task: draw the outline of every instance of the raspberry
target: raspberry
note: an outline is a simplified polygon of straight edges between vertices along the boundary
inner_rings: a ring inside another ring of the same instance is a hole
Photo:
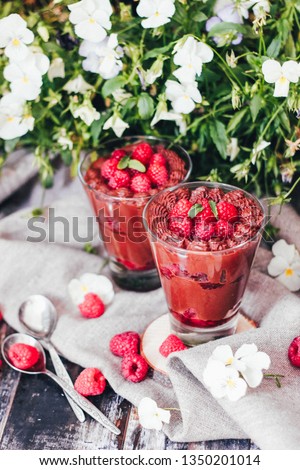
[[[207,224],[201,221],[195,223],[194,232],[196,238],[205,241],[209,241],[215,234],[216,229],[214,224],[212,223]]]
[[[291,343],[288,350],[288,357],[290,361],[294,366],[299,367],[300,367],[300,336],[296,337],[295,337]]]
[[[132,331],[128,331],[123,333],[115,335],[110,341],[109,348],[110,346],[110,350],[114,355],[122,357],[129,354],[137,354],[139,351],[140,337],[138,333]]]
[[[139,144],[134,150],[132,154],[132,158],[137,160],[141,162],[142,164],[147,165],[149,162],[153,154],[153,152],[152,148],[148,143],[144,142],[144,143]]]
[[[204,208],[202,211],[197,214],[196,219],[201,219],[202,221],[209,222],[214,222],[216,219],[214,215],[208,199],[202,199],[200,203]]]
[[[159,349],[159,351],[164,357],[168,357],[171,353],[178,351],[181,351],[187,349],[187,348],[179,338],[173,334],[170,334],[161,345]]]
[[[109,179],[114,175],[116,170],[117,170],[118,160],[117,158],[112,158],[107,160],[102,164],[101,171],[102,178]]]
[[[117,158],[119,162],[123,157],[127,156],[126,155],[126,152],[122,149],[117,149],[113,151],[111,155],[112,158]]]
[[[153,163],[149,165],[147,172],[147,174],[150,179],[154,184],[158,186],[162,186],[166,184],[167,183],[169,178],[168,171],[166,167],[160,164],[156,163]]]
[[[178,217],[182,216],[183,217],[187,217],[190,209],[191,209],[192,205],[189,200],[185,199],[182,199],[178,201],[173,208],[170,214],[170,217]]]
[[[102,394],[105,389],[106,385],[106,380],[104,376],[99,369],[95,368],[85,368],[80,374],[77,378],[74,384],[74,387],[77,392],[83,396],[93,396]]]
[[[142,381],[146,377],[148,370],[148,365],[144,358],[138,354],[131,354],[125,356],[122,361],[121,365],[121,369],[123,377],[127,380],[136,383]]]
[[[217,209],[219,218],[221,220],[230,221],[231,223],[237,221],[238,217],[238,211],[236,207],[232,204],[228,202],[224,201],[220,201],[217,205]]]
[[[153,154],[150,160],[150,165],[155,163],[161,166],[166,166],[167,162],[166,158],[160,153],[157,153]]]
[[[39,358],[39,351],[34,347],[30,345],[22,343],[15,343],[9,348],[8,352],[8,356],[13,365],[18,368],[23,370],[27,370],[31,368],[38,362]]]
[[[190,218],[186,217],[174,217],[169,220],[169,227],[170,231],[179,236],[188,238],[191,234],[192,228],[192,222]]]
[[[145,174],[141,174],[141,173],[134,176],[133,177],[131,183],[131,188],[135,193],[139,193],[148,192],[151,188],[151,182],[147,175]]]
[[[97,318],[101,316],[104,312],[105,311],[105,307],[103,301],[97,295],[92,293],[87,293],[84,298],[84,301],[78,306],[81,313],[85,318]]]
[[[222,220],[218,220],[218,221],[215,228],[216,236],[223,239],[230,238],[232,237],[233,233],[233,227],[228,221]]]
[[[127,188],[130,184],[130,176],[128,171],[126,170],[122,170],[116,169],[114,174],[109,180],[108,185],[113,189]]]

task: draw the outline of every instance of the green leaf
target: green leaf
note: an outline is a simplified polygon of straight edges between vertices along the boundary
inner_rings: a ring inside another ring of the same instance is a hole
[[[212,120],[214,121],[210,121],[209,125],[210,135],[213,142],[214,143],[223,159],[226,159],[227,156],[226,151],[228,142],[225,125],[220,121],[216,120]]]
[[[70,166],[71,165],[73,160],[71,151],[69,150],[63,150],[59,153],[61,153],[61,157],[63,161],[66,166]]]
[[[142,92],[138,100],[138,108],[139,114],[142,120],[146,120],[150,118],[153,114],[154,110],[154,105],[153,100],[149,95],[148,93]]]
[[[287,56],[295,59],[297,55],[296,50],[296,48],[294,40],[292,34],[289,34],[287,41],[285,45],[285,55]]]
[[[281,40],[280,36],[276,36],[271,42],[267,49],[267,56],[271,58],[275,58],[278,57],[280,51],[281,45]]]
[[[283,111],[279,114],[278,118],[279,117],[280,122],[287,132],[290,133],[291,131],[290,120],[287,114]]]
[[[239,24],[227,22],[222,22],[213,26],[210,30],[207,37],[211,37],[217,34],[225,34],[233,31],[245,34],[246,30],[245,27]]]
[[[111,79],[107,80],[104,84],[102,88],[102,96],[105,98],[110,95],[115,91],[120,88],[121,88],[126,84],[126,80],[125,78],[121,76],[118,76]]]
[[[243,118],[248,111],[247,108],[243,108],[235,113],[233,117],[231,118],[227,127],[227,132],[229,133],[235,130],[240,122],[241,122]]]
[[[219,217],[216,204],[215,201],[211,200],[210,199],[209,204],[213,213],[217,220]]]
[[[202,212],[204,209],[204,207],[200,204],[195,203],[191,208],[188,213],[188,216],[193,219],[194,218],[196,217],[198,213]]]
[[[169,51],[173,45],[171,44],[173,43],[169,43],[169,44],[165,46],[160,48],[156,48],[149,51],[143,56],[143,60],[146,60],[152,58],[157,58],[158,55],[162,54],[162,55]]]
[[[129,165],[130,160],[130,156],[126,156],[122,158],[119,162],[117,166],[118,169],[122,170],[128,167]]]
[[[144,173],[146,172],[146,168],[139,160],[133,159],[129,161],[128,167],[132,169],[138,170],[140,172]]]
[[[104,123],[106,119],[106,116],[101,116],[101,118],[97,120],[93,121],[90,130],[93,141],[93,146],[97,147],[98,140],[103,127]]]
[[[191,10],[190,11],[190,16],[192,20],[192,21],[197,22],[202,22],[207,20],[207,15],[200,11],[199,12],[199,7],[195,5],[195,7]]]
[[[250,102],[250,109],[253,123],[256,119],[259,112],[262,107],[263,101],[262,97],[259,95],[255,95]]]

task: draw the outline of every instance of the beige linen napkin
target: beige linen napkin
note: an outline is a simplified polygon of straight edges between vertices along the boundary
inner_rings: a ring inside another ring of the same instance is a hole
[[[98,256],[85,253],[79,243],[71,239],[70,243],[64,245],[61,232],[56,243],[36,243],[25,241],[29,233],[27,226],[29,211],[25,210],[7,217],[0,222],[0,305],[7,322],[17,330],[21,330],[17,316],[18,306],[31,294],[44,294],[52,300],[59,312],[59,321],[52,338],[54,344],[63,356],[83,367],[97,367],[101,369],[116,392],[136,405],[143,397],[148,396],[156,400],[160,407],[180,408],[180,411],[173,411],[170,424],[163,427],[165,432],[173,441],[194,441],[250,437],[261,449],[300,449],[300,403],[299,399],[300,381],[300,370],[290,365],[287,356],[287,349],[293,338],[300,334],[300,298],[290,292],[266,274],[266,266],[272,255],[265,249],[259,250],[255,268],[251,275],[242,307],[245,313],[260,323],[260,328],[208,343],[174,355],[169,360],[169,383],[155,373],[139,384],[133,384],[123,379],[120,373],[120,360],[109,352],[109,341],[114,334],[128,330],[135,330],[141,333],[150,322],[166,312],[167,308],[162,289],[147,293],[126,292],[116,288],[116,298],[101,318],[90,320],[85,320],[71,303],[67,293],[67,286],[72,277],[78,277],[85,272],[99,272],[102,262]],[[271,357],[271,372],[283,374],[282,388],[277,388],[274,382],[264,379],[260,387],[248,391],[247,395],[234,404],[226,400],[215,400],[203,385],[202,374],[208,358],[215,347],[220,344],[230,344],[234,351],[243,343],[254,343]],[[78,215],[80,223],[83,227],[91,213],[83,195],[55,203],[56,216],[63,215],[68,218]],[[299,242],[300,218],[287,206],[276,220],[276,224],[289,242]],[[286,232],[287,225],[291,229]]]

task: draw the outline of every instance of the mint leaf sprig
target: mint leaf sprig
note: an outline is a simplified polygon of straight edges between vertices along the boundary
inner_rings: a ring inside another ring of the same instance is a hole
[[[139,160],[133,159],[132,160],[130,156],[124,156],[119,162],[117,166],[118,169],[122,170],[127,168],[134,169],[142,173],[144,173],[146,172],[146,168]]]

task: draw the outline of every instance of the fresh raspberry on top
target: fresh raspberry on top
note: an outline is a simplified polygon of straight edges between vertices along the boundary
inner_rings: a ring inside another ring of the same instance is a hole
[[[147,374],[148,370],[148,365],[146,361],[143,357],[138,354],[131,354],[125,356],[122,361],[121,365],[121,369],[123,377],[127,380],[136,383],[144,380]]]
[[[97,318],[101,316],[104,312],[105,310],[105,306],[103,302],[100,298],[100,297],[95,294],[91,293],[89,293],[85,295],[84,300],[78,307],[82,315],[86,318]]]
[[[85,368],[80,374],[77,378],[74,384],[74,387],[77,392],[83,396],[94,396],[102,394],[105,389],[106,385],[106,380],[100,370],[96,368]]]
[[[102,163],[101,172],[102,177],[106,179],[110,179],[115,173],[116,169],[117,171],[117,167],[119,160],[116,158],[111,158]]]
[[[166,158],[160,153],[157,153],[153,154],[150,160],[150,165],[155,163],[162,166],[166,166],[167,162]]]
[[[181,340],[175,335],[171,333],[161,345],[159,349],[159,351],[164,357],[168,357],[171,353],[178,351],[181,351],[187,349],[187,345],[186,347]]]
[[[142,164],[147,165],[149,162],[153,154],[153,152],[152,148],[148,143],[144,142],[137,145],[132,154],[132,159],[139,160]]]
[[[191,235],[192,227],[192,220],[188,216],[189,211],[193,205],[186,199],[180,199],[175,205],[170,213],[169,220],[169,229],[175,234],[179,236],[189,237]]]
[[[200,220],[201,221],[196,221],[194,229],[194,232],[195,238],[200,239],[198,240],[208,241],[215,236],[216,231],[215,224],[213,223],[206,223]]]
[[[129,354],[137,354],[139,351],[140,337],[138,333],[132,331],[128,331],[123,333],[115,335],[110,341],[109,348],[110,346],[110,350],[114,355],[122,357]]]
[[[209,222],[213,222],[217,220],[216,219],[213,212],[208,199],[202,199],[200,203],[203,207],[203,210],[196,215],[196,219],[201,219],[201,221]]]
[[[215,230],[216,236],[222,239],[224,239],[231,238],[233,234],[233,227],[228,221],[222,220],[218,220],[217,224],[216,222]]]
[[[187,217],[192,205],[188,199],[180,199],[175,205],[170,213],[170,217]]]
[[[290,361],[294,366],[299,367],[300,367],[300,336],[296,337],[295,337],[289,347],[288,352],[288,357]]]
[[[131,181],[130,179],[130,175],[128,171],[129,170],[122,170],[116,169],[113,175],[109,180],[108,182],[108,186],[113,189],[117,189],[130,187],[129,186]]]
[[[238,209],[232,204],[228,202],[224,201],[220,201],[217,205],[217,209],[219,218],[221,220],[229,221],[232,223],[238,220]]]
[[[153,183],[158,186],[162,186],[166,184],[168,182],[169,176],[166,166],[162,165],[158,163],[151,163],[148,168],[147,173],[148,176]]]
[[[9,348],[8,352],[8,356],[12,364],[16,367],[22,370],[27,370],[31,368],[38,362],[39,358],[39,351],[34,347],[30,345],[22,343],[15,343]]]
[[[131,189],[136,193],[141,193],[148,192],[151,188],[151,182],[147,175],[143,173],[139,173],[132,177],[131,184]]]
[[[112,159],[113,158],[117,158],[119,162],[122,158],[126,156],[126,152],[122,149],[118,149],[114,150],[111,154]]]

